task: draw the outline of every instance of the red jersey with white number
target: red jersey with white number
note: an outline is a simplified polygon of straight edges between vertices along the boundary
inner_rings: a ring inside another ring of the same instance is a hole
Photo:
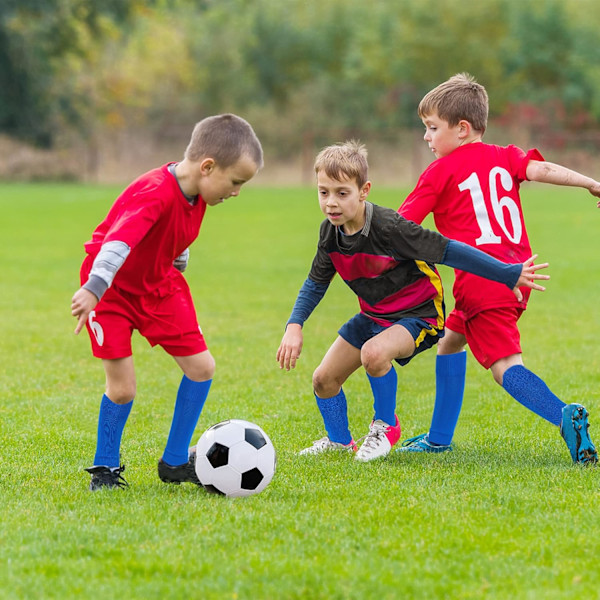
[[[199,197],[197,203],[192,205],[183,194],[175,178],[168,170],[168,164],[144,174],[128,186],[116,200],[106,217],[93,232],[92,239],[85,243],[85,251],[95,258],[103,243],[117,240],[126,243],[132,250],[114,277],[113,286],[133,294],[143,295],[154,291],[166,284],[169,278],[181,276],[173,266],[173,261],[197,238],[206,209],[206,203]]]
[[[532,254],[524,222],[519,192],[520,183],[526,179],[526,169],[530,160],[545,160],[536,148],[526,152],[513,145],[504,147],[476,142],[459,147],[450,154],[435,161],[421,175],[417,185],[398,210],[401,215],[420,224],[429,213],[433,213],[437,230],[447,237],[469,244],[504,262],[517,263],[526,261]],[[518,306],[524,309],[531,289],[523,288],[524,301],[519,303],[511,290],[504,285],[456,269],[455,284],[453,290],[456,308],[464,312],[467,319],[483,309],[505,306]]]

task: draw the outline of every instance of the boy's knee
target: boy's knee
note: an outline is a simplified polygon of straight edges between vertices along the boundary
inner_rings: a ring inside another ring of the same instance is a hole
[[[312,380],[314,392],[321,398],[327,398],[336,395],[339,390],[340,384],[329,377],[326,374],[319,366],[314,372]]]
[[[192,361],[187,361],[183,369],[186,376],[189,379],[193,381],[207,381],[213,378],[215,372],[216,364],[212,355],[208,351],[197,355]]]
[[[378,376],[380,371],[383,369],[388,371],[390,362],[388,358],[384,356],[376,344],[365,344],[361,350],[361,362],[367,373],[373,376]]]
[[[115,404],[121,405],[130,403],[135,398],[136,392],[136,384],[126,383],[112,384],[108,383],[106,389],[106,396]]]

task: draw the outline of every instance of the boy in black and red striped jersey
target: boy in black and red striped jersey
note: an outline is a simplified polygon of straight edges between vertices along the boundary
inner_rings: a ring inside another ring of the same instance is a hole
[[[176,484],[186,481],[199,485],[195,470],[195,452],[189,445],[211,385],[215,364],[198,324],[191,293],[182,272],[187,264],[190,244],[197,238],[207,208],[239,194],[241,186],[252,178],[263,165],[262,147],[252,128],[244,119],[232,114],[207,117],[196,124],[182,162],[164,165],[141,176],[123,191],[85,245],[87,256],[83,262],[80,275],[82,287],[73,296],[71,308],[73,316],[77,318],[76,335],[86,324],[90,337],[93,355],[102,360],[106,376],[106,390],[100,406],[96,452],[93,467],[86,469],[92,476],[90,490],[127,486],[121,474],[125,467],[120,464],[120,448],[122,435],[137,390],[131,343],[132,332],[135,328],[153,345],[161,345],[174,359],[183,372],[166,447],[158,464],[158,475],[162,481]]]
[[[589,190],[592,195],[600,198],[600,183],[565,167],[546,162],[536,148],[526,152],[514,145],[503,147],[483,143],[482,138],[487,125],[488,97],[484,87],[467,74],[459,74],[433,89],[421,101],[418,112],[426,128],[425,138],[437,159],[422,174],[415,188],[397,212],[418,224],[432,212],[438,231],[504,261],[522,260],[531,254],[519,193],[520,184],[527,180],[579,187]],[[574,462],[593,463],[597,461],[597,452],[588,435],[587,410],[578,402],[567,405],[554,395],[539,377],[524,367],[517,322],[526,307],[528,290],[519,301],[502,286],[457,269],[454,287],[455,308],[447,318],[445,336],[438,346],[436,369],[437,390],[433,417],[429,432],[407,440],[400,451],[419,452],[441,452],[449,450],[463,400],[466,367],[464,347],[467,343],[476,359],[510,395],[530,410],[559,427]]]
[[[367,152],[364,145],[352,141],[324,148],[315,163],[320,207],[326,218],[321,224],[318,248],[309,274],[300,291],[277,353],[280,368],[294,368],[303,346],[302,326],[322,298],[336,272],[359,298],[360,312],[341,327],[339,334],[313,375],[314,394],[328,434],[300,454],[316,454],[330,450],[355,450],[357,460],[366,461],[387,455],[401,435],[400,424],[395,413],[397,377],[392,361],[405,365],[417,354],[430,347],[443,335],[444,321],[443,289],[434,263],[445,264],[476,273],[502,283],[518,297],[522,296],[519,286],[544,290],[532,280],[549,278],[534,272],[547,265],[533,266],[533,257],[518,264],[505,264],[475,249],[423,228],[399,216],[396,211],[366,201],[372,185],[368,178]],[[359,450],[349,430],[346,400],[342,385],[361,365],[365,368],[374,397],[374,418]]]

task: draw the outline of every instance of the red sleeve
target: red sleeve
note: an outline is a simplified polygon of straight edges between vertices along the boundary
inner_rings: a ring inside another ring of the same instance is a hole
[[[433,211],[436,205],[439,195],[433,184],[434,178],[430,173],[429,167],[421,176],[415,188],[409,195],[398,210],[399,215],[420,225],[427,215]]]
[[[516,176],[520,182],[527,180],[526,173],[528,164],[532,160],[544,161],[545,160],[537,148],[533,148],[526,152],[514,145],[510,145],[505,149],[507,149],[511,166],[511,171],[516,174]]]

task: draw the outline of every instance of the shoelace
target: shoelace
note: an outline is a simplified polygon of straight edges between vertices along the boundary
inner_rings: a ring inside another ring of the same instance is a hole
[[[424,439],[427,434],[420,434],[420,435],[410,438],[406,439],[402,444],[403,447],[409,446]]]
[[[370,429],[370,433],[358,440],[357,443],[365,440],[361,447],[362,448],[376,449],[376,442],[382,439],[385,435],[389,426],[385,425],[373,424]]]
[[[120,467],[95,474],[102,484],[110,484],[114,485],[118,487],[128,487],[128,483],[121,474],[125,469],[125,465],[121,465]]]

